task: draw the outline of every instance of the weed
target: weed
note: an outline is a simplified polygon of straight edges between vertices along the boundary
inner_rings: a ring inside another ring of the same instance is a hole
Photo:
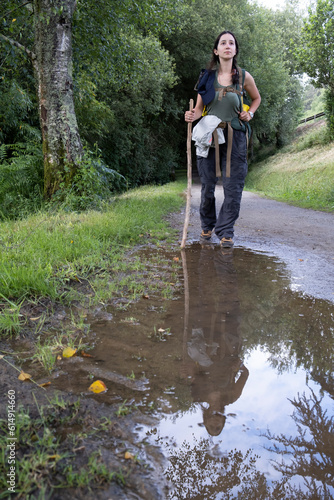
[[[73,470],[73,465],[69,464],[64,470],[65,480],[65,485],[67,482],[67,487],[74,487],[83,488],[89,486],[92,480],[99,486],[105,483],[109,483],[114,480],[116,480],[125,485],[124,475],[121,473],[117,473],[109,470],[105,464],[101,460],[101,452],[98,451],[91,454],[89,458],[87,466],[77,471]]]
[[[165,329],[159,328],[158,331],[155,325],[154,327],[154,332],[149,334],[148,337],[149,338],[156,342],[159,342],[166,341],[168,336],[172,335],[171,334],[170,328]]]
[[[86,315],[81,311],[79,311],[76,315],[71,309],[71,325],[77,330],[87,333],[89,332],[90,327],[91,326],[86,323]]]
[[[65,409],[67,405],[63,398],[59,397],[60,396],[56,393],[50,401],[49,399],[49,403],[54,406],[58,407],[62,409]],[[80,404],[80,402],[78,399],[78,403]]]
[[[118,417],[125,416],[131,412],[132,410],[137,409],[136,405],[130,403],[126,404],[128,400],[124,400],[116,412],[116,416]]]
[[[20,406],[16,414],[15,443],[16,454],[18,458],[16,461],[16,493],[23,495],[31,494],[32,492],[39,491],[42,484],[48,482],[48,478],[58,461],[64,458],[65,454],[59,455],[57,452],[59,444],[50,428],[45,425],[45,419],[41,417],[36,419],[31,419],[29,413]],[[7,463],[5,451],[7,445],[5,436],[6,420],[0,420],[0,427],[4,432],[0,433],[1,448],[3,449],[0,466],[0,485],[2,491],[7,491],[6,477],[7,471],[6,469]]]
[[[22,330],[25,323],[20,312],[23,301],[21,301],[18,305],[9,300],[0,293],[0,297],[5,301],[5,307],[1,310],[0,319],[0,333],[4,333],[7,337],[18,336]]]
[[[148,411],[153,413],[155,411],[156,407],[156,403],[155,401],[151,401],[151,402],[147,407],[147,409]]]
[[[58,354],[66,347],[70,347],[77,350],[83,349],[87,349],[88,345],[82,343],[81,339],[71,337],[71,332],[67,332],[66,334],[62,333],[48,339],[46,339],[43,344],[39,336],[35,348],[35,352],[32,358],[32,362],[39,362],[48,373],[52,372],[55,366]]]
[[[122,322],[131,324],[136,325],[134,324],[139,324],[137,319],[134,317],[127,317],[120,321]]]
[[[174,294],[174,290],[172,285],[168,283],[166,284],[165,284],[162,291],[162,295],[164,299],[168,299],[170,300],[173,298]]]
[[[5,309],[1,311],[0,320],[0,333],[4,333],[8,337],[18,336],[22,330],[24,322],[21,318],[20,312],[18,307],[17,309]]]
[[[48,344],[41,345],[40,337],[36,344],[35,349],[35,353],[32,357],[33,362],[38,361],[43,367],[47,372],[51,373],[54,368],[56,360],[55,346]]]
[[[120,406],[119,407],[116,413],[117,417],[124,416],[128,414],[130,410],[126,405],[127,400],[124,400]]]
[[[35,397],[35,402],[40,417],[31,417],[29,411],[21,406],[17,407],[15,422],[15,453],[16,457],[15,470],[15,492],[18,498],[50,498],[54,489],[74,487],[81,488],[117,481],[121,484],[125,484],[125,477],[122,471],[116,472],[110,471],[102,461],[100,452],[93,452],[85,465],[76,470],[72,452],[64,451],[59,439],[55,436],[56,428],[65,423],[73,422],[78,423],[77,415],[81,401],[67,402],[57,396],[49,401],[50,406],[39,406]],[[0,488],[2,492],[8,491],[7,477],[8,471],[8,421],[0,418]],[[87,438],[87,434],[83,433],[67,434],[68,449],[77,444],[79,440]],[[111,420],[105,417],[91,434],[110,430]]]

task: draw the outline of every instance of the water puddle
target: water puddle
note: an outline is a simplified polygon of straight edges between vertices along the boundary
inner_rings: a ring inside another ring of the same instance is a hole
[[[333,304],[305,296],[298,291],[298,282],[289,276],[284,264],[275,258],[237,248],[225,251],[216,246],[191,245],[180,258],[180,277],[184,289],[173,299],[144,297],[129,308],[109,310],[113,317],[110,321],[93,323],[91,329],[94,339],[93,359],[74,358],[68,362],[66,370],[59,374],[56,384],[76,393],[87,393],[87,381],[99,378],[106,383],[109,391],[96,397],[105,404],[122,400],[124,409],[134,406],[156,417],[156,426],[137,428],[138,436],[145,443],[158,445],[170,462],[164,473],[172,485],[171,499],[284,498],[334,498],[333,462],[334,458],[333,410],[334,382],[333,378],[334,338]],[[166,256],[172,263],[175,253]]]

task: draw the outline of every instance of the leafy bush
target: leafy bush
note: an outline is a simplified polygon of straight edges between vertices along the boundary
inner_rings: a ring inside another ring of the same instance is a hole
[[[121,192],[126,188],[126,179],[120,174],[106,165],[101,158],[91,151],[87,151],[69,187],[63,183],[52,199],[52,205],[61,205],[62,210],[71,211],[83,211],[89,209],[98,209],[111,197],[112,193]]]
[[[19,143],[12,145],[6,145],[2,144],[0,147],[0,220],[23,217],[40,209],[43,203],[43,158],[41,145],[34,142],[28,143]]]
[[[22,142],[28,140],[38,141],[40,137],[40,132],[38,128],[38,116],[36,104],[27,90],[15,80],[4,79],[1,86],[0,113],[0,140],[5,143]]]

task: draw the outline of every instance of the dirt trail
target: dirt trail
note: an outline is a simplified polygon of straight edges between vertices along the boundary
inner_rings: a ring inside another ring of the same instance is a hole
[[[270,200],[244,190],[240,215],[235,227],[235,245],[244,247],[257,252],[263,252],[277,257],[286,263],[292,278],[299,290],[308,295],[334,302],[334,214],[295,207],[287,204]],[[192,192],[191,214],[187,242],[198,241],[200,232],[199,206],[200,200],[200,185],[194,180]],[[223,193],[222,186],[218,185],[216,191],[217,206],[219,209],[223,201]],[[177,215],[179,226],[183,226],[184,213]],[[218,244],[218,239],[215,235],[212,241]]]

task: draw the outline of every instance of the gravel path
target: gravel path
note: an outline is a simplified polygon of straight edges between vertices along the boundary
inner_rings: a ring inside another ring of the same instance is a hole
[[[334,214],[295,207],[287,204],[263,198],[250,192],[244,191],[242,200],[240,216],[235,226],[235,245],[257,252],[263,252],[269,255],[275,256],[284,261],[294,282],[298,283],[298,287],[304,294],[334,302]],[[200,185],[194,181],[192,188],[192,195],[191,212],[187,243],[199,241],[200,227],[200,221],[198,212],[200,199]],[[222,186],[218,185],[216,191],[217,208],[220,208],[223,198]],[[184,211],[177,216],[179,227],[183,228]],[[219,240],[215,235],[211,241],[218,244]]]

